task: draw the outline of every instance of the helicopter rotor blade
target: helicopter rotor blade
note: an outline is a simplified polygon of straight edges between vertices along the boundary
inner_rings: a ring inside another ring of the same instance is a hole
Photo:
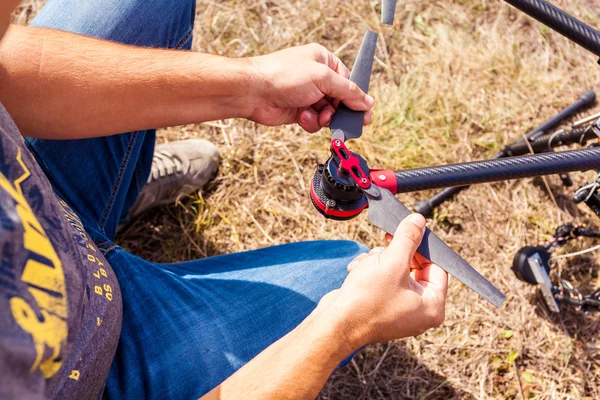
[[[395,0],[383,0],[382,5],[382,23],[385,24],[389,25],[393,25],[397,1]]]
[[[364,37],[359,53],[352,70],[350,80],[355,83],[366,93],[368,92],[370,80],[378,37],[376,33],[371,31],[367,31]],[[348,139],[358,139],[362,134],[363,128],[364,112],[351,110],[341,102],[334,115],[330,124],[331,131],[334,136],[344,141]]]
[[[499,308],[506,299],[504,295],[444,242],[430,230],[427,227],[422,242],[417,251],[423,256],[437,265],[476,292],[495,306]],[[368,209],[368,216],[372,224],[393,235],[401,221],[412,213],[388,190],[372,184],[365,192],[369,204]]]

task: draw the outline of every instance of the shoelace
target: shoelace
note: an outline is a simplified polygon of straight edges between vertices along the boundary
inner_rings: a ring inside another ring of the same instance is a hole
[[[155,181],[166,176],[171,176],[175,174],[183,174],[188,172],[184,170],[184,166],[182,161],[174,155],[165,151],[154,152],[150,176],[148,182],[149,183]]]

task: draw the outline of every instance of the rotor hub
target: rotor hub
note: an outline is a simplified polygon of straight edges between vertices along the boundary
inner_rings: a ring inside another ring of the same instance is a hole
[[[339,220],[348,220],[356,217],[367,207],[367,200],[364,194],[351,179],[349,174],[344,171],[340,170],[339,166],[334,157],[328,159],[326,163],[318,166],[311,184],[311,200],[319,212],[327,218]],[[367,171],[366,162],[360,157],[361,163]]]

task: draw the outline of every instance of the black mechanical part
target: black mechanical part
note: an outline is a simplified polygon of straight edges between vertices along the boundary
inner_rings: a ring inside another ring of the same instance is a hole
[[[355,190],[350,190],[343,187],[339,183],[330,181],[331,175],[326,165],[331,165],[331,159],[329,159],[325,165],[319,165],[311,182],[311,200],[316,209],[326,218],[341,221],[350,220],[356,217],[363,211],[367,204],[367,200],[364,194],[356,189],[355,185],[352,185]],[[329,193],[333,193],[336,198],[332,197]]]
[[[546,134],[529,143],[525,142],[516,143],[508,146],[505,149],[508,156],[516,156],[529,154],[532,149],[536,153],[551,152],[555,147],[577,144],[583,145],[587,142],[598,138],[591,128],[587,127],[583,127],[565,131],[558,131],[550,134]]]
[[[350,80],[355,83],[366,93],[368,92],[378,37],[376,33],[371,31],[367,31],[364,38],[356,60],[351,73]],[[362,134],[363,130],[364,112],[351,110],[342,103],[339,106],[334,115],[330,124],[330,129],[333,135],[343,141],[350,139],[358,139]]]
[[[542,0],[504,0],[508,3],[562,35],[596,55],[600,58],[600,33],[591,27],[556,7]]]
[[[543,134],[559,125],[567,118],[582,110],[593,106],[596,102],[596,95],[594,91],[586,91],[580,95],[576,101],[525,135],[526,140],[520,139],[516,142],[506,147],[501,151],[493,156],[492,159],[497,159],[512,156],[525,155],[530,153],[529,143],[535,153],[551,151],[553,147],[574,143],[571,138],[578,139],[577,143],[583,143],[583,135],[590,135],[588,140],[592,138],[593,132],[585,132],[585,129],[569,131],[570,135],[565,132],[565,135],[558,137]],[[426,216],[431,215],[432,211],[442,203],[469,186],[459,186],[445,189],[429,199],[423,200],[415,205],[414,211]],[[565,186],[569,186],[570,177],[562,177]]]
[[[364,193],[360,191],[351,179],[350,175],[346,172],[340,170],[339,165],[339,160],[334,155],[324,164],[323,173],[323,178],[321,182],[321,187],[330,198],[343,203],[352,202],[364,198]],[[366,161],[356,153],[351,152],[351,154],[360,160],[360,164],[363,171],[369,171]]]
[[[392,25],[393,26],[397,0],[383,0],[382,5],[382,20],[381,20],[383,24]]]
[[[587,148],[587,149],[505,158],[467,163],[399,171],[395,171],[397,182],[397,193],[411,192],[439,188],[470,185],[474,184],[500,181],[577,171],[585,171],[600,168],[600,148]]]
[[[413,207],[414,211],[425,216],[430,216],[435,208],[461,191],[469,187],[467,186],[458,186],[444,189],[430,198],[419,202]]]
[[[527,141],[533,141],[560,125],[563,121],[581,111],[593,107],[596,103],[596,93],[590,90],[582,93],[575,102],[563,109],[554,116],[545,121],[537,127],[525,134],[525,138],[518,139],[516,143],[523,143]],[[505,156],[518,155],[520,154],[512,154],[504,149],[501,153]],[[522,154],[527,154],[527,152],[523,152]]]
[[[596,214],[596,216],[600,217],[600,194],[596,191],[585,201],[586,205]]]
[[[537,253],[542,261],[542,264],[548,275],[550,271],[550,263],[549,265],[550,256],[548,252],[544,247],[536,246],[529,246],[520,249],[516,254],[513,260],[512,270],[518,279],[522,281],[536,286],[538,283],[531,269],[528,259]]]
[[[501,292],[429,229],[427,227],[422,241],[418,249],[418,253],[439,266],[455,278],[466,285],[498,308],[507,299]],[[401,221],[411,214],[411,211],[402,204],[389,190],[372,185],[365,192],[369,201],[368,215],[371,222],[389,234],[393,235]]]

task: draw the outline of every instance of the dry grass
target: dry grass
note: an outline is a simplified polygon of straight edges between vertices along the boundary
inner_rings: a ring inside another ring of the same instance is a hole
[[[599,76],[595,58],[498,0],[414,1],[400,2],[394,28],[378,25],[377,1],[257,0],[199,1],[194,49],[236,57],[258,55],[294,45],[317,42],[331,48],[350,66],[365,29],[372,28],[381,34],[371,92],[377,100],[374,120],[361,142],[350,144],[375,165],[397,169],[485,158],[574,100],[581,91],[595,86]],[[509,296],[506,304],[497,311],[458,282],[451,282],[445,325],[416,338],[366,348],[348,367],[333,375],[321,395],[321,399],[456,398],[524,398],[557,399],[600,398],[600,324],[597,316],[565,313],[558,317],[549,317],[534,289],[519,282],[509,269],[513,254],[522,246],[546,238],[559,223],[574,220],[596,222],[585,210],[568,207],[568,195],[555,176],[548,179],[562,208],[556,207],[538,179],[480,186],[461,193],[455,201],[442,207],[428,225]],[[308,136],[296,127],[266,128],[244,121],[221,121],[162,130],[160,140],[204,137],[217,143],[224,158],[220,175],[207,192],[132,223],[121,238],[122,244],[138,254],[157,261],[180,261],[300,240],[346,238],[357,240],[370,246],[381,245],[383,234],[369,225],[364,215],[351,222],[327,222],[312,208],[306,187],[317,163],[327,158],[327,131]],[[597,256],[565,264],[563,275],[587,287],[599,286]],[[554,2],[590,24],[599,25],[600,0],[566,0]],[[26,23],[44,1],[27,0],[16,20]],[[400,196],[409,206],[427,196],[427,192]],[[508,330],[515,332],[508,340],[502,334]],[[587,176],[573,174],[579,183]]]

